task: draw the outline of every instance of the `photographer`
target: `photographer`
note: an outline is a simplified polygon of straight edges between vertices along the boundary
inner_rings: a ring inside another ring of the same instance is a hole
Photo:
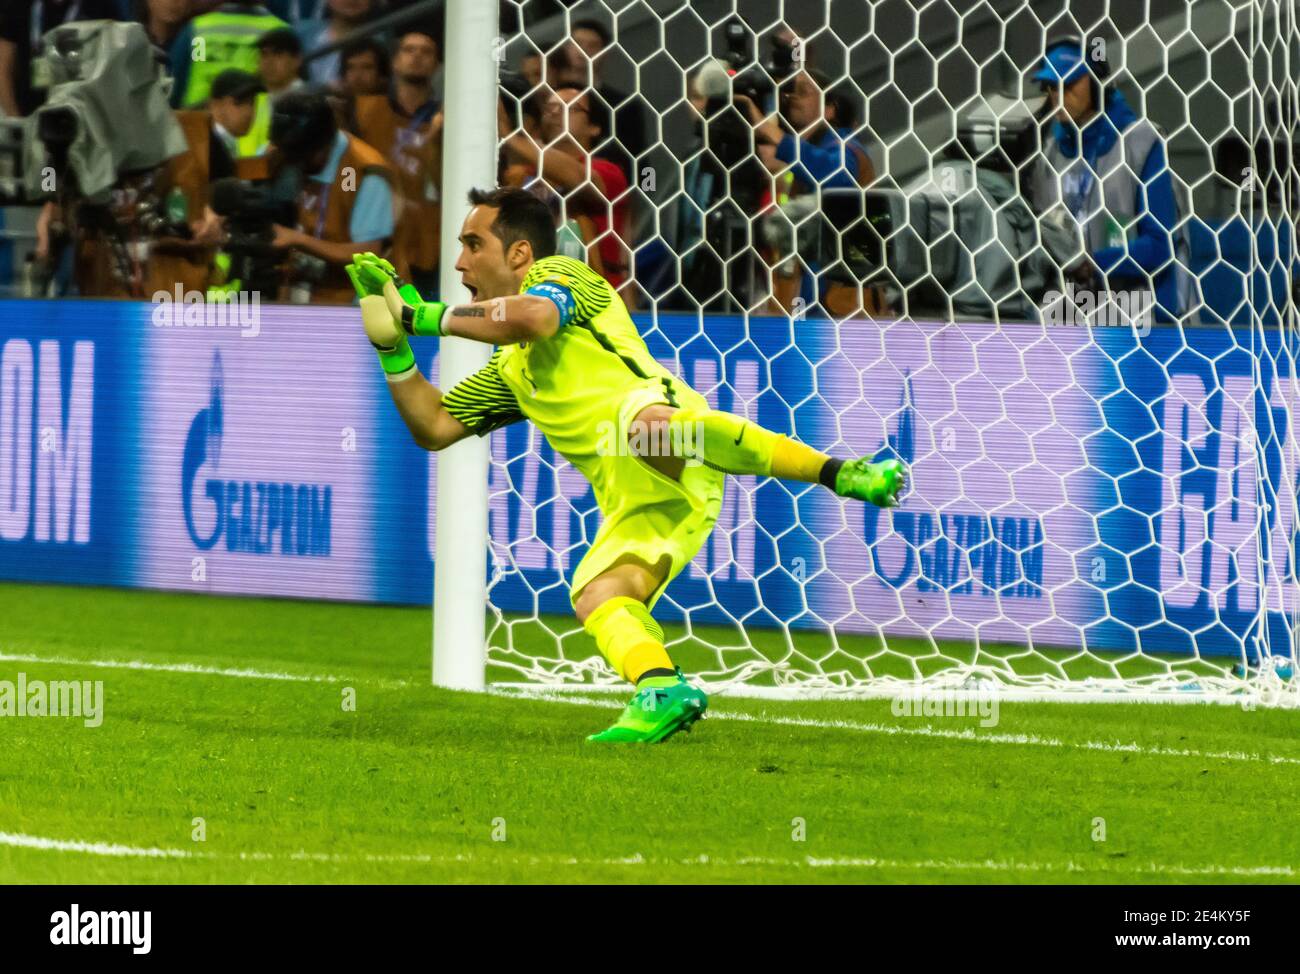
[[[358,252],[386,253],[394,236],[394,197],[395,175],[381,153],[358,138],[340,130],[325,95],[291,91],[274,102],[271,129],[271,149],[284,164],[298,170],[303,177],[298,202],[298,227],[274,226],[273,246],[292,252],[287,284],[295,302],[351,303],[356,293],[344,270]]]
[[[756,63],[745,31],[727,31],[725,59],[710,59],[688,79],[688,104],[694,116],[694,139],[682,149],[681,196],[662,216],[665,238],[637,251],[637,282],[669,308],[736,314],[762,303],[769,293],[767,265],[754,243],[751,221],[771,200],[773,179],[755,152],[755,136],[743,105],[763,99],[764,68]],[[780,67],[769,62],[765,71],[780,73]]]
[[[822,199],[821,190],[855,190],[869,186],[876,178],[868,152],[854,136],[855,113],[848,93],[833,91],[829,80],[818,71],[796,70],[780,87],[779,114],[765,116],[751,98],[739,94],[736,99],[753,126],[758,155],[769,172],[778,177],[775,203],[779,211],[766,220],[765,237],[781,257],[774,286],[776,301],[787,311],[792,309],[796,295],[806,308],[818,303],[838,318],[862,310],[873,314],[883,309],[873,288],[867,288],[858,301],[859,282],[839,268],[834,278],[825,272],[837,261],[836,228],[843,229],[862,215],[862,203],[856,198],[831,203]]]

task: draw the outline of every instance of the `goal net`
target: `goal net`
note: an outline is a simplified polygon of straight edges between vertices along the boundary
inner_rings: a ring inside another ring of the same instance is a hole
[[[504,152],[501,172],[553,200],[572,252],[588,255],[619,286],[653,353],[713,404],[842,457],[898,457],[910,464],[913,488],[892,512],[840,500],[821,487],[748,477],[730,477],[716,530],[655,607],[675,659],[704,684],[759,696],[992,690],[1038,698],[1295,701],[1297,438],[1295,261],[1297,77],[1300,47],[1294,6],[1275,0],[1008,2],[624,2],[566,5],[528,0],[502,4],[501,68],[508,123],[550,153],[584,137],[582,183],[530,170]],[[571,613],[568,582],[601,522],[587,483],[526,423],[491,434],[488,676],[495,682],[594,688],[618,682]],[[1089,83],[1072,84],[1081,58]]]

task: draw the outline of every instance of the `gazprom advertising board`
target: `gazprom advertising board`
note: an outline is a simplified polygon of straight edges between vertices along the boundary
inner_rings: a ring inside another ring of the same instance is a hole
[[[887,511],[839,501],[819,486],[730,478],[717,530],[661,603],[665,618],[689,610],[694,618],[997,641],[1155,651],[1251,654],[1268,626],[1281,639],[1295,606],[1295,347],[1283,347],[1276,331],[1157,329],[1151,332],[1022,325],[794,321],[772,318],[658,316],[638,320],[655,354],[720,407],[840,455],[895,455],[911,463],[913,488],[900,510]],[[254,321],[217,325],[157,314],[156,305],[89,302],[0,302],[0,578],[343,600],[428,603],[432,583],[434,459],[409,441],[353,309],[262,306]],[[600,525],[590,489],[529,425],[520,424],[492,434],[493,467],[489,478],[492,598],[505,611],[568,611],[567,579]],[[426,374],[436,375],[437,340],[419,340],[415,348]]]

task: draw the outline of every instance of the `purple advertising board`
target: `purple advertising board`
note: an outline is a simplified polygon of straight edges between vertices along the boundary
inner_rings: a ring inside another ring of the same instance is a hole
[[[673,618],[1095,649],[1253,654],[1260,640],[1283,645],[1296,605],[1295,349],[1277,336],[1232,329],[1130,331],[983,323],[843,322],[664,315],[637,319],[654,354],[719,407],[842,456],[897,456],[911,464],[913,490],[893,512],[842,501],[818,486],[730,477],[717,528],[656,610]],[[156,322],[150,305],[92,302],[0,303],[0,577],[140,586],[201,592],[428,604],[432,588],[437,458],[412,443],[351,308],[262,307],[256,329]],[[589,486],[528,423],[492,433],[489,496],[491,599],[505,613],[569,612],[568,581],[600,524]],[[437,340],[420,340],[415,349],[426,374],[437,375]]]

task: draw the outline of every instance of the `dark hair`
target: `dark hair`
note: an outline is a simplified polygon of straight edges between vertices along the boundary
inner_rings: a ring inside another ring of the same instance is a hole
[[[285,27],[271,30],[261,35],[254,45],[259,51],[270,51],[278,53],[284,53],[301,56],[303,52],[301,40],[298,35],[292,28]]]
[[[571,33],[583,29],[589,30],[595,33],[600,37],[602,48],[608,47],[612,41],[612,36],[610,31],[606,25],[600,20],[588,18],[579,21],[572,24]]]
[[[325,95],[317,91],[299,90],[286,93],[272,101],[269,141],[279,149],[290,163],[297,164],[305,161],[315,152],[333,142],[338,130],[335,113]]]
[[[487,206],[499,210],[490,228],[506,249],[519,240],[526,240],[532,247],[534,260],[554,255],[557,248],[554,218],[548,206],[535,195],[519,188],[500,187],[492,190],[471,189],[467,197],[471,206]]]
[[[386,47],[372,37],[366,37],[346,44],[341,50],[339,57],[339,73],[340,79],[344,75],[348,61],[352,58],[368,52],[375,55],[377,66],[381,77],[386,79],[391,76],[391,62],[389,53]]]
[[[821,92],[824,108],[834,108],[836,116],[833,127],[839,129],[856,127],[860,102],[860,94],[851,81],[844,80],[836,81],[820,70],[808,67],[796,70],[780,83],[791,85],[800,73],[806,74]],[[787,87],[781,91],[782,98],[786,97],[792,89]]]
[[[853,129],[857,127],[861,102],[861,93],[851,81],[844,81],[833,84],[825,90],[825,102],[836,110],[835,127]]]
[[[590,123],[601,130],[598,142],[602,142],[611,135],[611,112],[609,106],[594,88],[587,87],[574,84],[562,84],[555,88],[556,93],[566,90],[573,90],[587,96],[587,112]]]
[[[395,53],[405,38],[411,34],[419,34],[427,37],[433,42],[441,59],[443,48],[441,29],[425,23],[416,23],[398,28],[394,33],[393,49]]]
[[[584,85],[586,80],[590,78],[590,63],[582,49],[574,42],[569,40],[559,45],[544,58],[543,73],[543,80],[553,88]],[[578,51],[586,70],[582,72],[583,78],[571,80],[568,73],[573,66],[568,63],[568,52],[572,49]]]

